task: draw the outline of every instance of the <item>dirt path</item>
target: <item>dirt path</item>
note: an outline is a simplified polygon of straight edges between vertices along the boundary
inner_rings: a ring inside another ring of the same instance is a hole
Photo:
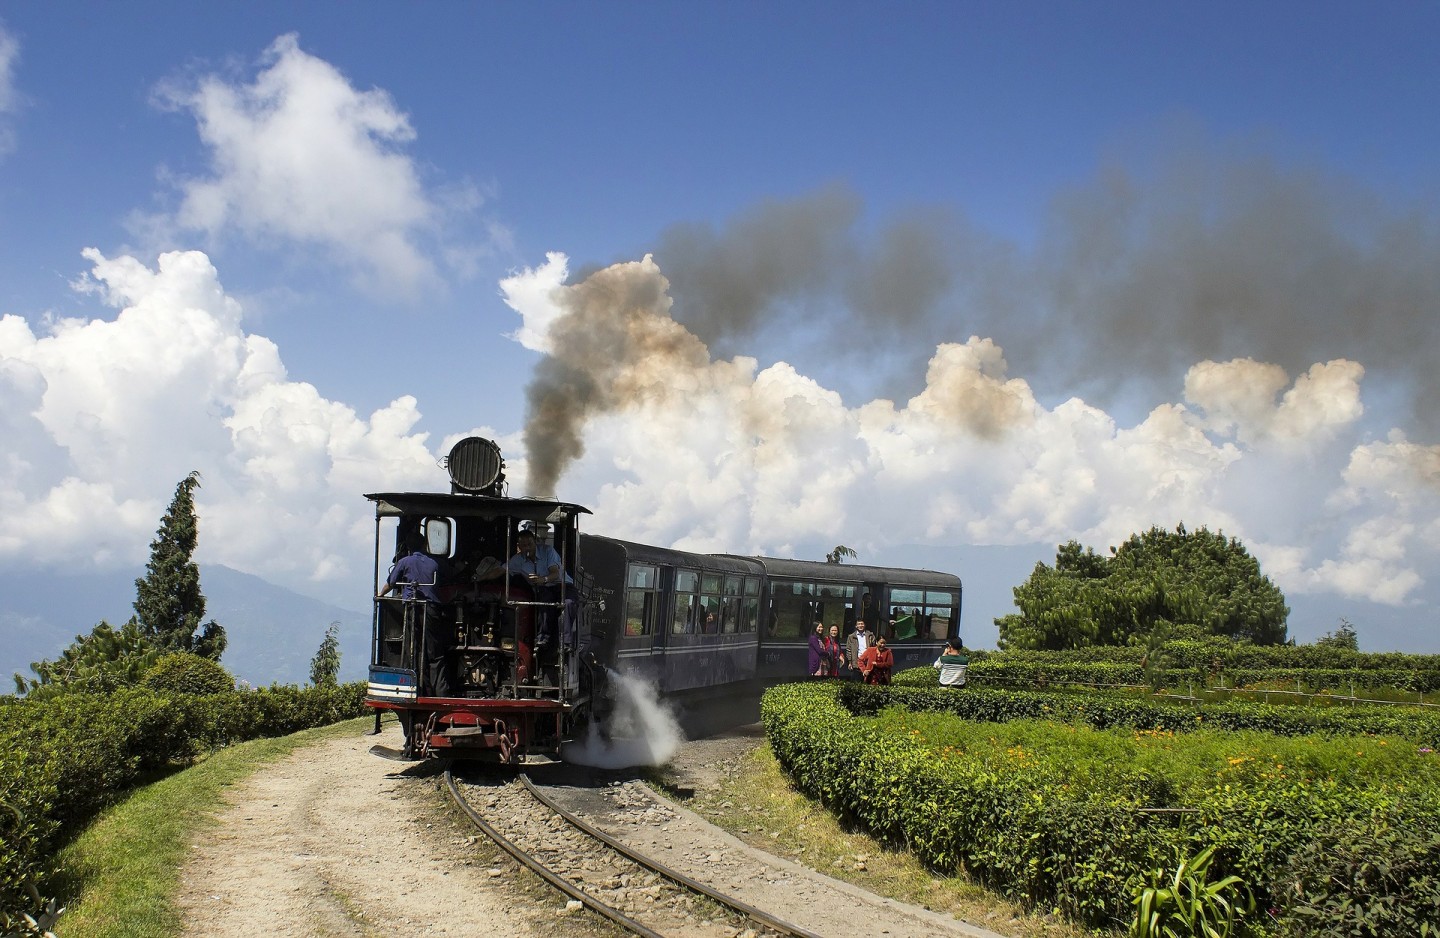
[[[541,908],[477,860],[477,852],[444,823],[433,821],[434,784],[397,774],[404,766],[368,754],[377,737],[359,737],[318,744],[262,770],[234,790],[215,831],[195,844],[183,874],[180,901],[188,935],[218,938],[265,935],[363,936],[388,934],[530,936],[554,925],[554,911]],[[390,747],[402,745],[394,725],[379,740]]]
[[[263,769],[234,789],[215,831],[195,844],[182,876],[181,907],[188,935],[215,938],[277,934],[303,936],[470,935],[500,938],[562,933],[568,938],[615,933],[596,917],[565,911],[564,900],[454,824],[432,775],[369,755],[376,738],[359,736],[317,744]],[[588,797],[618,835],[651,854],[827,936],[1000,936],[879,897],[801,866],[760,853],[689,812],[655,799],[644,787],[632,782]],[[737,761],[763,740],[757,729],[687,744],[671,764],[672,775],[702,787],[718,784]],[[398,748],[400,735],[393,724],[378,741]]]

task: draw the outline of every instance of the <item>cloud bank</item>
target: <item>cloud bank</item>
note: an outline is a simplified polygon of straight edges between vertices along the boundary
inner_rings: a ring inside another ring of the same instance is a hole
[[[501,284],[508,303],[523,317],[518,339],[547,354],[531,382],[526,458],[511,474],[534,492],[548,492],[563,474],[583,492],[596,491],[597,525],[620,536],[694,549],[785,553],[795,545],[837,538],[872,555],[898,543],[1020,544],[1069,540],[1105,546],[1152,525],[1206,525],[1244,539],[1286,587],[1399,604],[1414,596],[1440,545],[1433,520],[1440,509],[1440,447],[1411,444],[1398,430],[1383,444],[1364,438],[1361,365],[1345,358],[1315,363],[1294,376],[1278,365],[1245,358],[1194,363],[1185,374],[1181,399],[1157,405],[1130,427],[1077,397],[1045,407],[1023,377],[1013,377],[1001,346],[980,336],[934,346],[920,391],[902,402],[879,398],[854,406],[786,362],[762,368],[752,357],[719,358],[673,318],[671,285],[653,257],[602,269],[572,285],[563,256],[551,255],[544,266],[518,273]]]
[[[443,481],[425,434],[412,432],[419,416],[415,399],[405,395],[365,417],[287,375],[279,350],[269,339],[243,331],[239,304],[226,295],[213,265],[200,251],[166,253],[153,269],[130,256],[108,257],[93,249],[84,252],[93,267],[75,286],[119,311],[112,319],[58,319],[36,332],[20,316],[0,316],[0,410],[9,447],[0,468],[0,558],[69,568],[140,563],[176,482],[196,468],[204,480],[197,499],[202,525],[200,557],[318,593],[341,584],[348,594],[368,575],[369,507],[360,493],[392,487],[433,486]]]

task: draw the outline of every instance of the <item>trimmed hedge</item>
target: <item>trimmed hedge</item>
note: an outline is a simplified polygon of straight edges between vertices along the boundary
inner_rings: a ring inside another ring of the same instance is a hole
[[[149,774],[192,759],[201,752],[253,738],[278,736],[363,715],[364,683],[355,683],[337,688],[274,687],[252,692],[195,695],[131,688],[104,695],[75,693],[52,696],[40,702],[6,697],[0,707],[0,803],[11,810],[0,809],[0,913],[28,909],[31,889],[53,873],[48,860],[65,838]]]
[[[1424,693],[1440,690],[1440,656],[1397,653],[1366,653],[1320,646],[1257,646],[1226,642],[1180,641],[1166,643],[1155,653],[1154,674],[1146,674],[1147,648],[1131,646],[1052,651],[1004,651],[971,661],[971,679],[1008,686],[1040,686],[1070,683],[1144,685],[1153,679],[1172,687],[1223,680],[1229,687],[1271,684],[1302,685],[1311,690],[1368,690],[1384,688]]]
[[[1310,708],[1237,701],[1194,705],[1183,701],[1167,702],[1093,692],[1057,691],[1007,691],[970,686],[962,690],[937,687],[932,675],[905,673],[909,682],[927,681],[934,686],[905,686],[898,682],[887,689],[855,684],[842,684],[841,701],[856,713],[873,714],[888,705],[897,703],[917,712],[945,712],[972,721],[1003,722],[1018,719],[1039,719],[1087,725],[1099,729],[1114,727],[1181,732],[1201,728],[1262,731],[1280,736],[1392,736],[1440,750],[1440,712],[1404,706],[1369,706]]]
[[[1436,834],[1440,789],[1374,786],[1364,779],[1301,778],[1239,767],[1212,788],[1188,791],[1189,804],[1175,806],[1176,781],[1150,771],[1118,769],[1114,777],[1085,785],[1056,769],[1040,754],[1032,763],[998,762],[947,752],[944,757],[909,735],[882,732],[867,717],[887,701],[922,702],[927,695],[842,684],[808,683],[772,688],[761,703],[770,746],[798,787],[892,844],[906,844],[922,862],[943,873],[962,868],[1011,898],[1039,908],[1054,908],[1092,927],[1112,927],[1129,921],[1131,890],[1149,869],[1166,868],[1212,844],[1217,846],[1215,875],[1239,875],[1280,922],[1291,921],[1305,907],[1340,908],[1295,885],[1324,875],[1323,864],[1291,870],[1305,845],[1317,845],[1321,856],[1358,832],[1413,830],[1426,837]],[[1413,919],[1436,918],[1440,887],[1435,878],[1416,873],[1379,898],[1401,903]],[[1185,813],[1151,813],[1155,808],[1185,807]],[[944,691],[951,697],[979,698],[972,692]]]

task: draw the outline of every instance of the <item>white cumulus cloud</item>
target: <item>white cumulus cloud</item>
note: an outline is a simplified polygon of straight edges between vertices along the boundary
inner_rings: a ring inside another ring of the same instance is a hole
[[[341,584],[348,594],[369,570],[366,491],[444,484],[424,434],[413,431],[420,416],[415,398],[403,396],[365,418],[306,383],[289,380],[279,350],[268,338],[243,332],[240,306],[227,296],[209,259],[199,251],[166,253],[152,269],[136,258],[85,251],[92,268],[77,285],[118,310],[113,318],[61,319],[36,332],[19,316],[0,317],[0,404],[12,449],[0,467],[0,556],[11,561],[119,564],[140,563],[175,484],[193,469],[202,472],[200,557],[316,592]]]
[[[474,186],[448,186],[443,195],[427,189],[415,162],[404,150],[417,137],[408,117],[383,89],[358,90],[336,66],[303,51],[295,34],[280,36],[265,52],[253,81],[233,81],[212,73],[192,82],[168,82],[156,95],[160,104],[191,112],[210,155],[210,173],[205,177],[179,180],[182,200],[172,220],[180,228],[219,236],[232,226],[258,241],[275,240],[318,246],[352,269],[365,284],[403,294],[432,284],[439,275],[432,258],[449,257],[462,274],[472,265],[474,245],[435,243],[444,235],[447,211],[478,208],[480,197]]]

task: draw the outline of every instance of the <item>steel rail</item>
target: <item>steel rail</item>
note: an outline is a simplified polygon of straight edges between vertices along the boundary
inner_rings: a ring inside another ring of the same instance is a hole
[[[823,938],[821,936],[771,915],[734,897],[720,892],[652,858],[633,850],[608,834],[563,808],[536,787],[525,773],[521,773],[518,777],[523,786],[539,801],[582,832],[602,842],[631,861],[719,904],[791,938]]]
[[[551,871],[528,853],[503,835],[476,812],[460,792],[452,771],[447,768],[444,774],[446,784],[452,798],[478,828],[500,847],[542,879],[559,890],[634,934],[647,938],[666,938],[594,897],[582,889]]]

